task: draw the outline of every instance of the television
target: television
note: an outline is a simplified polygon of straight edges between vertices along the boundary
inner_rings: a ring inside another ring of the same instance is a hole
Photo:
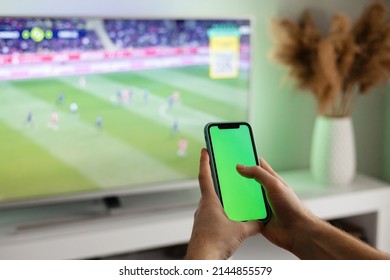
[[[237,121],[248,120],[250,99],[251,45],[251,20],[246,18],[201,19],[159,18],[155,19],[79,17],[8,17],[0,17],[0,207],[10,207],[71,200],[109,197],[179,189],[196,185],[200,150],[204,145],[203,126],[210,121]]]

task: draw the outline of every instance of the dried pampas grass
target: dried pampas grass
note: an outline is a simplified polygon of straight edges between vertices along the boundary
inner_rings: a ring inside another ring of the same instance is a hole
[[[288,67],[290,76],[300,89],[310,91],[314,96],[317,102],[319,114],[329,116],[337,117],[350,115],[357,94],[365,94],[378,84],[386,82],[390,76],[390,21],[387,17],[387,6],[381,1],[375,1],[368,6],[354,24],[351,24],[349,17],[343,14],[334,14],[327,34],[321,34],[314,22],[313,16],[307,10],[297,22],[290,19],[273,19],[270,27],[277,45],[272,54],[276,61]]]

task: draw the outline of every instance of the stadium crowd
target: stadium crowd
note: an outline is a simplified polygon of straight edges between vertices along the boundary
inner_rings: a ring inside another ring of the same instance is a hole
[[[230,25],[229,24],[247,25],[248,23],[244,21],[237,21],[189,20],[145,20],[107,19],[103,21],[104,29],[110,39],[117,48],[140,48],[157,46],[172,47],[195,47],[207,45],[209,40],[207,30],[216,24]],[[80,31],[81,36],[77,39],[61,39],[53,36],[53,39],[36,42],[32,40],[14,39],[0,39],[0,54],[25,53],[35,53],[80,50],[98,50],[104,48],[95,30],[87,28],[87,20],[75,18],[64,19],[36,18],[0,18],[0,31],[15,31],[30,30],[35,27],[39,27],[43,30],[73,30]],[[242,36],[241,40],[248,40],[250,36]]]
[[[207,30],[217,24],[222,25],[220,24],[228,25],[237,24],[237,21],[233,21],[193,20],[128,20],[113,19],[109,20],[105,20],[104,23],[105,28],[110,38],[117,47],[124,48],[133,47],[138,48],[145,47],[158,46],[175,47],[186,46],[195,47],[207,45],[209,40]],[[245,22],[238,22],[239,26]]]

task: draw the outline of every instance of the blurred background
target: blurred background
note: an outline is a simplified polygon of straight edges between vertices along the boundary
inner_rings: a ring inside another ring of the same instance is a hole
[[[298,19],[306,8],[313,12],[317,24],[326,28],[329,24],[332,15],[337,12],[345,13],[353,19],[357,18],[371,1],[367,0],[332,0],[326,1],[314,0],[281,0],[269,1],[247,0],[200,0],[194,1],[172,0],[120,0],[100,1],[90,0],[78,1],[20,0],[8,1],[0,0],[0,16],[65,16],[129,18],[207,18],[248,17],[253,19],[252,32],[252,71],[251,76],[252,96],[250,120],[254,129],[258,152],[264,158],[279,172],[309,168],[313,126],[315,121],[316,113],[315,101],[310,94],[302,92],[295,87],[292,81],[286,77],[287,70],[271,60],[270,53],[274,45],[270,33],[270,21],[273,17]],[[390,88],[386,85],[376,87],[370,94],[359,97],[352,115],[356,142],[357,172],[385,181],[390,183]],[[169,251],[172,259],[182,255],[182,247],[170,247]],[[137,258],[136,254],[130,258]]]

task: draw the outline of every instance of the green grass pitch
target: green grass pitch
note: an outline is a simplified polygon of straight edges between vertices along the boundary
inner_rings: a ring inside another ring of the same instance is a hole
[[[196,178],[200,148],[204,146],[203,128],[206,123],[212,121],[245,120],[247,116],[248,96],[248,73],[242,71],[239,78],[230,80],[210,80],[208,76],[208,68],[203,66],[186,67],[115,73],[65,77],[8,81],[0,81],[0,201],[31,199],[94,191],[108,188],[145,186],[160,182],[177,181]],[[58,117],[57,124],[51,121],[54,112]],[[77,105],[77,112],[70,109],[72,103]],[[102,122],[100,127],[97,123],[99,117]],[[30,112],[31,119],[27,120]]]

